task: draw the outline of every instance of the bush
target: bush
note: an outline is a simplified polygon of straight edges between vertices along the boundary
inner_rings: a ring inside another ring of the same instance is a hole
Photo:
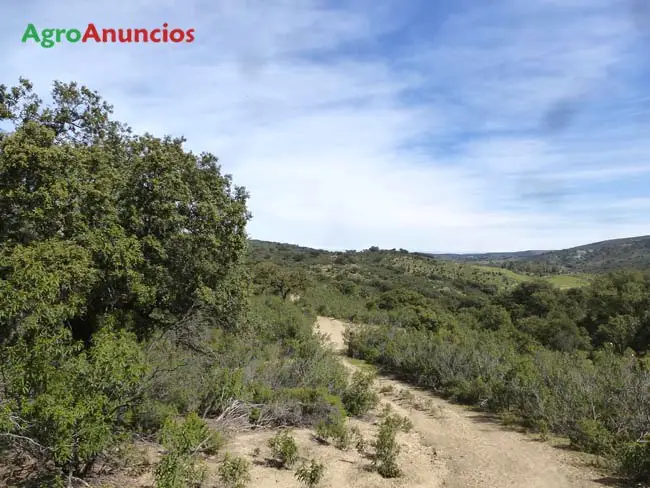
[[[643,482],[650,482],[650,438],[643,442],[635,442],[629,443],[618,450],[617,455],[619,463],[619,469],[622,474],[636,481]]]
[[[398,429],[398,423],[394,417],[389,416],[383,419],[379,426],[379,430],[377,439],[373,444],[375,451],[373,458],[373,465],[379,474],[385,478],[395,478],[401,476],[402,473],[397,463],[397,458],[400,451],[400,447],[396,440],[396,436]]]
[[[225,488],[243,488],[251,481],[250,472],[250,463],[245,459],[241,457],[232,457],[227,453],[222,463],[218,469],[218,475],[221,482]]]
[[[291,388],[282,390],[277,395],[276,401],[280,403],[285,403],[290,406],[293,402],[298,410],[298,418],[294,420],[293,424],[303,424],[312,425],[317,424],[322,420],[328,420],[336,418],[345,418],[345,411],[341,399],[337,396],[331,394],[324,388]]]
[[[342,396],[342,400],[346,410],[351,416],[359,416],[363,415],[373,408],[378,404],[379,398],[377,394],[373,389],[374,375],[358,371],[353,374],[351,383]]]
[[[602,423],[596,420],[588,419],[583,419],[578,421],[575,428],[570,434],[571,445],[579,449],[589,453],[601,455],[611,453],[613,448],[613,436]]]
[[[168,451],[178,452],[185,455],[201,452],[208,454],[215,454],[225,444],[225,440],[222,435],[217,431],[210,429],[205,422],[195,413],[191,413],[181,422],[169,418],[164,424],[159,435],[159,440]]]
[[[199,486],[205,477],[205,467],[198,462],[197,453],[202,452],[209,454],[216,453],[223,444],[223,439],[218,432],[210,430],[205,423],[196,413],[192,413],[181,422],[170,418],[166,420],[159,434],[159,440],[167,450],[154,472],[157,488],[182,488],[188,486]]]
[[[172,405],[153,399],[148,398],[135,408],[133,425],[138,431],[150,434],[158,432],[167,420],[178,415],[178,410]]]
[[[176,452],[169,452],[164,455],[154,471],[155,488],[177,488],[200,487],[205,478],[206,472],[204,466],[198,465],[193,457],[189,456],[185,456]]]
[[[313,459],[309,464],[303,463],[297,470],[295,475],[298,480],[308,488],[314,488],[320,483],[324,475],[325,469],[324,465]]]
[[[359,454],[364,455],[367,447],[366,442],[361,432],[358,427],[354,426],[349,429],[350,433],[355,445],[355,448]]]
[[[31,439],[46,449],[33,450],[33,442],[23,446],[46,463],[52,461],[59,471],[79,477],[89,472],[98,456],[107,449],[118,444],[128,437],[127,420],[131,415],[139,396],[146,371],[141,350],[133,335],[125,332],[116,332],[107,328],[96,333],[87,349],[79,342],[73,340],[68,330],[61,328],[52,333],[32,331],[17,341],[13,346],[1,348],[0,353],[3,363],[3,374],[6,379],[0,401],[4,408],[0,413],[0,433],[8,432],[15,439]]]
[[[345,419],[341,417],[336,417],[330,419],[321,421],[317,427],[317,436],[324,441],[328,441],[332,439],[336,448],[343,450],[347,450],[352,441],[352,434],[345,423]]]
[[[298,459],[298,448],[295,439],[286,431],[282,431],[277,434],[270,439],[269,438],[268,445],[272,452],[274,459],[278,462],[279,466],[287,468],[293,466]]]
[[[402,416],[395,414],[387,415],[383,420],[383,422],[389,425],[397,431],[401,431],[407,433],[411,431],[413,427],[412,421],[408,417]]]

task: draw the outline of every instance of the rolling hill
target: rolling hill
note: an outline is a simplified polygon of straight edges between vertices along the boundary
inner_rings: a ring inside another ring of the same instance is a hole
[[[544,272],[545,268],[547,274],[556,273],[596,273],[610,271],[615,269],[628,268],[643,270],[650,269],[650,236],[635,237],[602,241],[562,250],[467,254],[446,254],[418,253],[437,259],[505,267],[517,271],[525,271],[529,268]]]

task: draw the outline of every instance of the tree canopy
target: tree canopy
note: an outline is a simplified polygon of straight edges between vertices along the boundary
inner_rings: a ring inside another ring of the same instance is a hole
[[[55,83],[48,106],[34,93],[31,82],[23,79],[14,88],[0,87],[0,121],[12,124],[12,129],[0,135],[0,326],[5,340],[15,332],[30,325],[48,327],[67,323],[76,337],[88,340],[102,322],[114,317],[140,334],[175,323],[193,307],[219,312],[209,316],[234,321],[241,308],[243,287],[238,283],[239,262],[246,245],[247,195],[244,189],[233,185],[230,175],[222,175],[217,158],[208,152],[197,155],[183,149],[184,139],[133,134],[130,128],[112,119],[112,108],[96,93],[74,83]]]

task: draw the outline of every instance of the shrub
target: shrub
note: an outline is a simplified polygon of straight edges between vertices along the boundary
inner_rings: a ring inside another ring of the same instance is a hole
[[[617,457],[619,462],[619,469],[622,474],[636,481],[643,482],[650,482],[650,438],[643,442],[635,442],[629,443],[620,448],[617,453]]]
[[[324,475],[325,469],[324,465],[313,459],[309,464],[303,463],[297,470],[295,475],[298,480],[308,488],[314,488],[320,483]]]
[[[345,418],[345,410],[339,397],[331,394],[324,388],[291,388],[279,391],[277,398],[278,402],[287,402],[288,406],[293,402],[299,410],[298,417],[293,423],[313,425],[322,420],[336,418]]]
[[[182,423],[170,418],[165,422],[159,436],[160,441],[169,451],[178,452],[185,455],[201,452],[208,454],[214,454],[224,445],[225,440],[220,432],[210,429],[205,422],[195,413],[190,413]]]
[[[602,423],[596,420],[588,419],[583,419],[578,421],[575,428],[569,435],[572,446],[589,453],[602,455],[611,453],[613,446],[613,436]]]
[[[135,428],[141,432],[152,434],[158,432],[162,427],[167,419],[177,416],[179,412],[174,406],[154,399],[146,399],[134,410],[134,419],[133,423]]]
[[[219,433],[208,428],[204,421],[195,413],[191,413],[181,422],[170,418],[166,420],[159,434],[159,440],[167,450],[154,472],[157,488],[182,488],[188,486],[199,486],[205,477],[205,468],[198,462],[197,455],[200,451],[208,454],[215,453],[223,444],[223,439]]]
[[[352,441],[352,434],[345,423],[345,419],[340,417],[335,417],[320,422],[317,427],[317,436],[324,441],[333,440],[336,448],[343,450],[347,450]]]
[[[366,442],[361,432],[358,427],[355,426],[350,428],[350,433],[355,445],[355,449],[357,450],[359,454],[364,455],[367,447]]]
[[[407,433],[411,431],[413,427],[412,421],[407,417],[394,414],[385,417],[383,421],[388,424],[392,426],[395,430],[402,431]]]
[[[218,469],[218,475],[221,482],[225,488],[244,488],[250,481],[250,463],[245,459],[241,457],[232,457],[227,453],[222,463]]]
[[[183,455],[177,452],[169,452],[164,455],[154,471],[155,484],[156,488],[176,488],[199,487],[205,478],[205,467],[198,465],[193,457]]]
[[[391,404],[387,403],[383,403],[380,410],[378,414],[378,417],[382,418],[386,417],[392,413],[392,408]]]
[[[250,424],[255,424],[260,421],[261,415],[261,410],[256,407],[251,409],[248,420]]]
[[[355,416],[359,416],[363,415],[373,408],[378,404],[379,398],[377,394],[373,389],[374,375],[358,371],[353,374],[351,383],[342,396],[343,404],[350,415]]]
[[[272,452],[274,459],[278,462],[279,466],[288,468],[294,465],[298,458],[298,448],[295,439],[286,431],[282,431],[277,434],[270,439],[269,438],[268,444]]]
[[[74,341],[66,329],[56,330],[52,333],[32,331],[17,341],[14,345],[0,349],[4,379],[2,409],[0,413],[0,433],[7,433],[18,442],[25,438],[34,441],[23,446],[41,459],[44,463],[53,462],[59,472],[80,477],[88,472],[99,455],[128,437],[126,419],[130,416],[138,399],[146,369],[140,348],[132,334],[114,331],[107,328],[96,333],[90,346],[85,349],[81,343]],[[32,450],[33,446],[39,444],[46,449]]]
[[[398,428],[398,424],[393,417],[386,417],[380,424],[377,440],[373,443],[375,451],[373,458],[373,465],[379,474],[385,478],[395,478],[401,476],[402,473],[397,463],[397,458],[400,451],[400,447],[396,440],[396,436]]]

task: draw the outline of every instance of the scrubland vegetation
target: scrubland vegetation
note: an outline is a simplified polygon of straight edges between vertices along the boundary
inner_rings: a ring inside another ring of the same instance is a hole
[[[566,289],[546,280],[518,280],[480,266],[442,262],[397,251],[370,250],[359,253],[316,253],[286,246],[256,243],[258,260],[273,248],[272,258],[288,267],[300,265],[311,270],[314,284],[301,299],[319,312],[366,325],[357,326],[348,337],[348,355],[371,363],[416,385],[427,387],[451,399],[500,414],[507,422],[516,422],[545,436],[551,433],[567,436],[575,448],[597,454],[626,476],[647,481],[650,474],[650,370],[650,274],[632,270],[620,270],[595,276],[581,287]]]
[[[109,468],[116,452],[139,438],[162,443],[165,452],[154,473],[158,487],[192,486],[203,479],[200,456],[220,454],[229,428],[264,426],[315,426],[322,420],[347,415],[346,406],[357,412],[367,401],[348,380],[346,370],[311,331],[315,316],[307,307],[284,300],[287,292],[262,271],[255,278],[243,261],[247,250],[246,223],[249,219],[246,193],[221,172],[215,156],[185,152],[182,139],[136,134],[111,118],[111,108],[95,93],[74,84],[55,84],[49,107],[38,99],[26,79],[16,87],[0,89],[0,119],[14,128],[0,135],[0,447],[6,466],[0,472],[10,485],[75,486]],[[226,457],[221,475],[222,482],[234,486],[245,477],[246,464]],[[22,465],[31,468],[12,474],[9,467]]]
[[[566,435],[576,448],[601,455],[616,470],[631,479],[648,481],[650,472],[650,390],[650,276],[633,270],[573,278],[536,277],[511,270],[441,261],[402,250],[331,253],[292,246],[249,241],[246,232],[248,195],[223,174],[214,155],[187,153],[180,138],[139,135],[112,119],[111,108],[95,93],[74,84],[55,84],[51,105],[44,105],[24,79],[15,88],[0,87],[0,121],[12,129],[0,134],[0,444],[0,477],[11,486],[81,486],[121,470],[130,446],[145,441],[158,444],[162,454],[153,470],[156,487],[203,486],[208,478],[204,459],[219,459],[216,479],[220,486],[243,487],[250,481],[250,461],[228,453],[228,437],[241,430],[279,428],[268,447],[278,468],[295,470],[295,478],[306,486],[317,486],[328,469],[317,459],[303,459],[290,429],[308,427],[322,441],[344,450],[353,447],[368,457],[382,477],[399,476],[397,432],[410,429],[408,421],[387,413],[379,422],[377,439],[365,440],[347,419],[365,416],[378,405],[371,372],[351,375],[311,328],[318,314],[360,323],[347,337],[348,354],[460,402],[492,411],[541,433]]]

